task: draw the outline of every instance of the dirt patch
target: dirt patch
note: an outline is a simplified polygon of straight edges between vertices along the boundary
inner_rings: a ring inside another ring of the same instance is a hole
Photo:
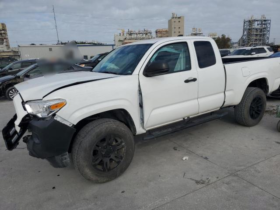
[[[265,111],[266,114],[272,115],[276,115],[277,109],[277,107],[275,106],[271,106],[271,105],[267,107]]]

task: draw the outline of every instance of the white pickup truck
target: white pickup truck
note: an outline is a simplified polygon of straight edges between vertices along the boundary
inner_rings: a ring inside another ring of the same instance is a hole
[[[235,107],[235,118],[237,123],[246,126],[254,126],[258,124],[264,115],[266,104],[266,95],[277,89],[280,83],[280,58],[239,62],[224,64],[221,58],[218,48],[212,39],[204,37],[176,37],[142,41],[117,48],[108,55],[94,68],[93,72],[74,72],[40,78],[28,81],[15,86],[19,93],[13,100],[16,114],[2,131],[7,149],[12,150],[17,146],[20,139],[24,136],[23,140],[27,145],[30,155],[39,158],[46,159],[55,167],[65,167],[69,165],[70,155],[72,155],[74,166],[84,177],[94,182],[106,182],[119,176],[127,169],[133,158],[135,137],[152,138],[222,117],[217,111],[226,107]],[[31,133],[25,135],[27,128]]]

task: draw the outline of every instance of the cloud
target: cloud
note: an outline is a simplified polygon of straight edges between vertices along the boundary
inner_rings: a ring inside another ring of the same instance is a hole
[[[49,44],[57,42],[53,15],[52,10],[52,4],[55,8],[60,41],[82,40],[89,41],[94,40],[107,43],[113,43],[113,34],[121,32],[117,29],[150,29],[154,32],[157,28],[167,28],[169,19],[172,12],[185,16],[185,34],[190,34],[192,27],[196,27],[201,28],[205,35],[212,32],[229,35],[235,42],[241,37],[243,24],[243,20],[252,16],[259,17],[264,14],[268,18],[272,19],[271,36],[271,40],[275,39],[280,44],[280,7],[279,0],[256,0],[252,1],[236,0],[172,0],[158,0],[154,1],[150,0],[120,0],[116,1],[112,0],[101,1],[91,0],[51,0],[47,1],[41,0],[0,0],[0,21],[7,24],[10,41],[12,46],[19,44],[42,43]]]

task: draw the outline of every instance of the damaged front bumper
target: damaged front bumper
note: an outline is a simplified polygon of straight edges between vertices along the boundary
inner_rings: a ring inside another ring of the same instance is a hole
[[[9,122],[2,132],[5,143],[8,150],[13,150],[18,144],[20,140],[25,133],[27,129],[32,133],[32,135],[28,135],[23,138],[23,141],[27,144],[27,148],[30,155],[37,158],[46,159],[50,162],[52,166],[59,168],[68,166],[70,162],[68,152],[71,142],[73,136],[75,132],[75,128],[60,122],[53,117],[46,119],[30,118],[28,114],[24,117],[19,125],[19,132],[15,127],[15,123],[17,119],[16,114]]]

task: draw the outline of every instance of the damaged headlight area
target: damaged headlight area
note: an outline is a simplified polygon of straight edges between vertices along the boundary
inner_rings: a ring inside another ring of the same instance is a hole
[[[45,118],[50,116],[57,112],[61,109],[67,104],[66,100],[62,99],[54,99],[56,100],[51,100],[41,101],[43,100],[38,101],[34,101],[28,102],[24,104],[26,110],[29,114],[34,115],[41,118]]]

